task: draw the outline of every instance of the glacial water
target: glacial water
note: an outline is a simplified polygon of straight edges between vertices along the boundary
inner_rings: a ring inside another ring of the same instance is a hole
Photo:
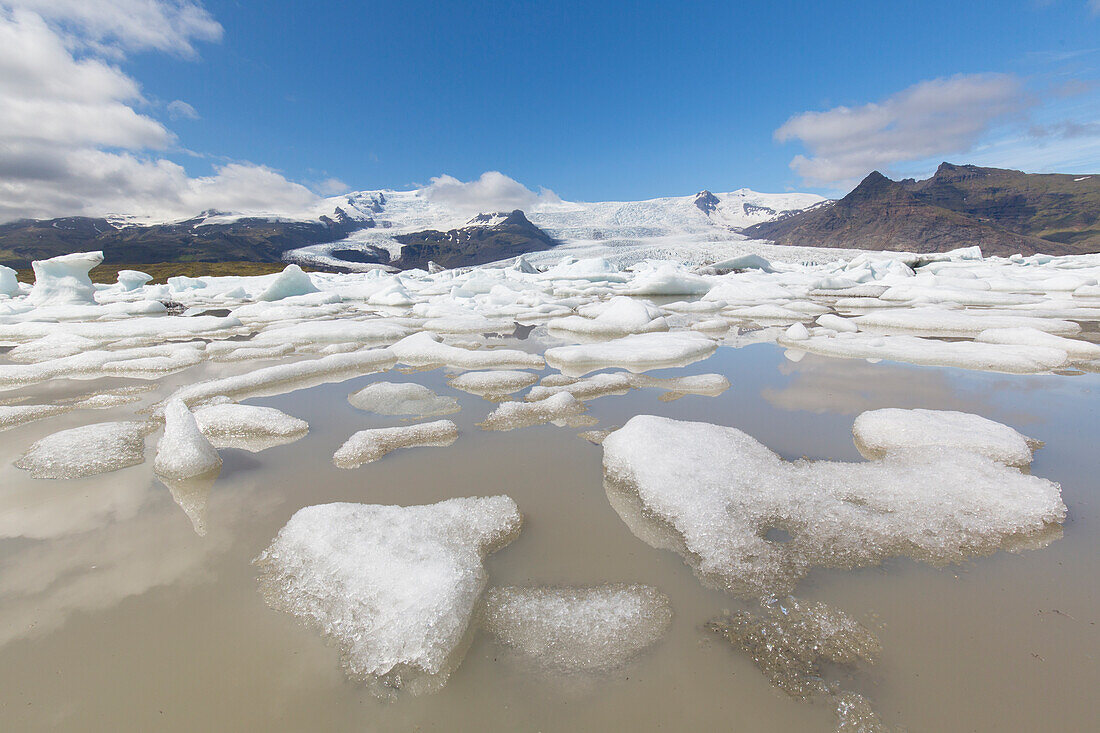
[[[903,558],[856,570],[814,570],[794,589],[797,600],[843,611],[873,633],[881,649],[873,663],[821,668],[828,682],[865,698],[885,726],[913,731],[1088,730],[1095,726],[1095,690],[1100,688],[1100,579],[1100,484],[1096,475],[1100,374],[1023,376],[807,356],[794,363],[772,344],[727,348],[686,367],[647,372],[656,378],[720,372],[732,385],[719,396],[688,395],[672,400],[660,389],[640,389],[587,402],[595,427],[536,426],[501,432],[478,427],[496,404],[447,386],[448,369],[391,371],[245,402],[277,408],[310,423],[306,438],[255,453],[226,448],[216,482],[164,485],[150,472],[156,435],[147,438],[146,463],[110,473],[69,480],[36,479],[11,465],[32,442],[66,427],[131,418],[175,389],[207,377],[249,371],[253,363],[199,365],[161,380],[141,401],[106,410],[72,412],[0,432],[0,730],[287,730],[636,730],[836,731],[833,701],[819,696],[806,703],[772,684],[750,657],[705,626],[725,612],[760,612],[755,603],[703,585],[679,554],[651,547],[636,536],[610,504],[603,484],[602,449],[577,433],[620,426],[637,413],[738,427],[784,457],[861,461],[850,432],[856,414],[879,407],[918,407],[976,412],[1045,442],[1029,471],[1060,483],[1068,514],[1061,533],[1046,546],[938,567]],[[525,516],[519,537],[485,559],[489,586],[591,586],[607,583],[646,584],[669,597],[673,619],[661,640],[612,670],[570,672],[538,665],[475,628],[464,657],[445,686],[435,692],[379,699],[364,683],[346,676],[337,649],[315,629],[265,603],[254,561],[298,508],[330,501],[422,505],[451,497],[508,494]],[[459,401],[458,438],[451,446],[400,450],[351,470],[333,465],[332,454],[356,430],[410,424],[410,420],[356,410],[346,397],[379,381],[414,381]],[[125,379],[59,380],[0,394],[6,402],[51,400],[131,384]],[[542,351],[532,340],[505,340],[507,347]]]

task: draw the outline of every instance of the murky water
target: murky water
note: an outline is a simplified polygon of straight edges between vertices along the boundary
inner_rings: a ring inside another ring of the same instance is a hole
[[[0,729],[9,730],[628,730],[834,731],[832,705],[801,703],[771,685],[745,655],[703,627],[720,612],[751,607],[701,583],[678,555],[651,548],[633,535],[604,495],[601,448],[577,437],[577,429],[544,426],[490,433],[477,428],[494,404],[447,387],[445,370],[374,375],[249,402],[278,408],[310,422],[307,438],[256,454],[223,449],[224,467],[214,486],[176,497],[192,510],[189,517],[150,472],[152,436],[146,464],[91,478],[65,481],[35,480],[10,465],[30,442],[65,427],[129,417],[179,385],[251,365],[205,365],[171,377],[140,403],[106,411],[70,413],[0,433]],[[682,369],[651,372],[655,377],[720,372],[733,384],[722,396],[661,400],[657,389],[592,400],[588,408],[604,430],[644,413],[737,426],[784,456],[860,460],[849,431],[856,413],[881,406],[962,409],[1005,423],[1046,442],[1030,470],[1060,483],[1069,513],[1063,537],[1044,549],[988,557],[941,569],[902,559],[859,571],[815,571],[798,585],[797,596],[845,611],[876,633],[883,649],[877,663],[834,678],[869,700],[884,723],[912,731],[1089,730],[1095,726],[1095,690],[1100,688],[1098,442],[1100,375],[1022,377],[812,357],[793,363],[771,344],[718,350],[715,356]],[[517,658],[486,634],[479,634],[445,688],[436,693],[381,702],[343,674],[337,652],[317,632],[264,604],[252,561],[299,507],[335,501],[418,505],[452,496],[511,495],[526,517],[519,538],[486,560],[491,585],[645,583],[669,596],[675,615],[666,637],[635,661],[611,673],[571,675],[541,671]],[[353,431],[402,423],[351,408],[346,395],[378,380],[414,380],[460,401],[459,440],[449,447],[406,450],[350,471],[332,465],[331,455]],[[80,393],[124,382],[66,382],[4,395]]]

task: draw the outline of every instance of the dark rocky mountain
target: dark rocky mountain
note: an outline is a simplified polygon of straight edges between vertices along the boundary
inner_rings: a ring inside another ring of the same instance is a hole
[[[404,269],[413,268],[427,269],[429,260],[445,268],[479,265],[553,247],[557,242],[541,229],[529,221],[522,211],[517,209],[509,213],[480,214],[469,221],[464,227],[447,231],[429,230],[394,236],[395,240],[403,245],[399,258],[391,261],[385,251],[374,252],[375,259],[368,260]]]
[[[1063,174],[1027,174],[1019,171],[942,163],[934,176],[924,181],[891,181],[876,170],[843,199],[802,212],[744,229],[744,235],[774,241],[780,244],[930,253],[977,245],[988,255],[1047,253],[1056,255],[1100,252],[1100,176],[1079,176]]]
[[[313,244],[328,243],[344,238],[354,231],[375,226],[373,219],[354,219],[337,207],[332,214],[313,221],[297,221],[245,218],[225,223],[203,224],[206,215],[187,221],[147,226],[115,226],[104,218],[70,217],[48,220],[23,220],[0,225],[0,263],[17,269],[29,267],[32,260],[42,259],[77,251],[103,250],[106,262],[143,263],[174,262],[230,262],[234,261],[279,262],[284,251]]]

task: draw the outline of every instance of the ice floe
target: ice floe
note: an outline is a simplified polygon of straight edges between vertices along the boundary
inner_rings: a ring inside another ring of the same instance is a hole
[[[505,645],[545,666],[565,671],[611,669],[622,665],[662,638],[671,622],[672,608],[668,598],[653,587],[642,585],[609,584],[595,587],[513,587],[491,588],[485,598],[484,627]]]
[[[892,452],[935,447],[953,447],[980,454],[1005,465],[1023,467],[1031,464],[1033,449],[1043,445],[1038,441],[1027,437],[1008,426],[977,415],[956,411],[917,409],[886,408],[861,413],[854,422],[852,430],[855,443],[861,454],[868,459],[879,459]]]
[[[665,331],[669,329],[668,323],[660,309],[650,304],[624,296],[617,296],[606,302],[585,308],[580,315],[551,320],[547,325],[551,333],[562,332],[584,336],[608,336]]]
[[[596,420],[584,414],[586,410],[585,405],[567,392],[562,392],[534,402],[523,402],[513,401],[503,402],[487,416],[485,420],[478,424],[485,430],[504,431],[548,423],[561,427],[566,426],[577,427],[595,424]]]
[[[541,356],[513,349],[468,349],[456,347],[442,342],[442,336],[429,332],[420,332],[407,337],[393,345],[390,350],[400,363],[414,367],[431,367],[446,366],[465,369],[487,369],[498,368],[505,369],[542,368],[545,362]]]
[[[566,374],[578,376],[603,368],[618,367],[633,372],[642,372],[655,369],[686,365],[710,356],[717,349],[717,343],[704,335],[694,332],[667,332],[663,333],[635,334],[606,342],[549,348],[545,353],[546,363]]]
[[[703,579],[737,593],[752,595],[785,593],[813,566],[849,568],[876,563],[899,554],[934,563],[958,562],[968,556],[1045,544],[1057,535],[1066,512],[1058,484],[1022,472],[962,447],[920,446],[889,451],[882,459],[859,464],[823,461],[785,461],[753,438],[735,428],[643,415],[634,417],[603,441],[605,486],[614,507],[638,536],[652,545],[680,552]],[[771,535],[780,531],[788,538],[780,542]]]
[[[448,384],[453,388],[491,400],[500,400],[505,398],[509,395],[534,384],[538,381],[538,376],[532,372],[512,370],[501,370],[499,371],[476,371],[460,374],[448,380]]]
[[[29,471],[34,478],[70,479],[114,471],[144,462],[145,437],[154,427],[146,422],[125,421],[98,423],[59,431],[37,441],[29,447],[15,463],[16,467]]]
[[[348,396],[350,404],[359,409],[383,415],[403,415],[420,417],[451,414],[458,412],[460,408],[456,398],[438,395],[428,388],[415,383],[376,382]]]
[[[319,629],[338,646],[348,675],[374,682],[378,692],[402,688],[417,694],[444,685],[451,670],[461,661],[471,618],[488,580],[483,558],[508,542],[520,531],[522,519],[515,503],[506,496],[480,498],[455,498],[424,506],[393,506],[338,503],[305,507],[294,514],[256,561],[261,571],[261,587],[270,606],[297,616]]]
[[[437,421],[404,426],[368,429],[356,432],[334,453],[333,460],[336,465],[342,468],[355,468],[363,464],[375,461],[395,450],[412,447],[445,447],[454,443],[458,436],[457,426],[450,419]]]
[[[274,408],[229,403],[211,405],[195,410],[194,416],[201,433],[217,448],[236,448],[254,452],[295,441],[305,436],[308,431],[308,423]]]

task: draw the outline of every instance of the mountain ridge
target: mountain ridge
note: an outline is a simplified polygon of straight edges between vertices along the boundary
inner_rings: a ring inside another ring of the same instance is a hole
[[[1100,251],[1100,176],[1077,176],[1070,174],[1030,174],[1013,170],[943,163],[932,177],[919,181],[912,179],[894,181],[874,170],[848,195],[830,204],[745,228],[743,234],[785,245],[932,253],[976,245],[989,255],[1033,254],[1039,252],[1055,255],[1081,254]]]

